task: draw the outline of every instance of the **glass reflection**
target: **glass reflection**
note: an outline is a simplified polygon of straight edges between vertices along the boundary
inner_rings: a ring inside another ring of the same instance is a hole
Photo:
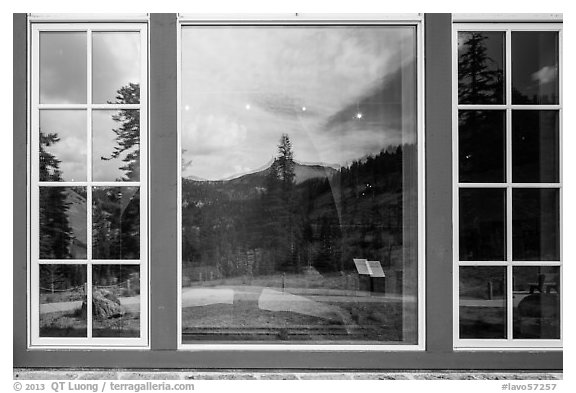
[[[126,102],[125,97],[117,91],[121,85],[129,88],[140,84],[140,32],[93,32],[92,37],[92,79],[93,102],[98,104],[107,103],[139,103],[139,95],[131,95],[131,102]]]
[[[506,260],[506,189],[488,188],[484,189],[463,188],[459,189],[459,231],[460,235],[459,244],[460,261],[484,261],[488,260],[499,261]]]
[[[459,127],[458,132],[459,154],[459,182],[506,182],[506,175],[505,159],[506,153],[506,134],[505,130],[506,124],[505,111],[466,111],[459,111]]]
[[[458,32],[458,95],[460,104],[505,104],[504,84],[505,80],[504,62],[505,56],[505,32]]]
[[[93,337],[140,337],[140,271],[138,265],[92,265],[92,306],[93,324],[92,331]]]
[[[85,32],[39,32],[40,56],[40,104],[85,104],[87,100],[87,41]]]
[[[460,339],[468,339],[506,338],[506,267],[484,266],[460,266],[460,272],[459,307]]]
[[[140,259],[140,246],[139,187],[93,187],[92,247],[93,259]]]
[[[513,267],[514,321],[514,338],[521,339],[560,339],[560,267],[550,267],[536,266],[534,267]]]
[[[40,259],[85,259],[87,247],[87,224],[86,187],[40,187],[39,192],[39,253]]]
[[[39,337],[87,337],[86,290],[86,265],[41,264],[39,273],[40,297],[39,324],[40,328]]]
[[[182,30],[182,158],[182,321],[184,342],[200,341],[367,342],[410,344],[417,343],[417,248],[416,39],[413,27],[191,27]]]
[[[93,110],[93,132],[92,136],[93,148],[93,181],[139,181],[140,163],[140,110],[122,110],[118,111],[102,110]]]
[[[547,182],[552,183],[558,182],[559,178],[559,117],[557,111],[545,111],[517,110],[512,112],[512,169],[513,181],[519,183]]]
[[[557,32],[527,32],[513,31],[511,36],[512,62],[512,104],[559,104],[559,48]]]
[[[39,181],[86,181],[86,112],[82,110],[40,110],[39,151]]]
[[[559,189],[514,189],[512,195],[512,212],[513,256],[514,260],[537,261],[553,260],[558,262],[560,253]]]

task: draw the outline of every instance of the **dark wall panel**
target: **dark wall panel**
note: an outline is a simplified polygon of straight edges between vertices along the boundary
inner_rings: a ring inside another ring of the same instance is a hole
[[[26,237],[28,221],[26,214],[26,124],[26,64],[27,26],[25,14],[14,14],[14,21],[14,311],[14,367],[85,367],[184,368],[333,369],[360,370],[364,369],[553,370],[562,369],[562,352],[524,351],[452,351],[452,166],[451,81],[451,14],[425,14],[426,111],[425,116],[426,180],[426,351],[397,352],[196,351],[175,351],[177,342],[177,229],[177,95],[177,14],[151,14],[150,23],[150,216],[151,340],[152,350],[113,351],[109,350],[83,350],[47,351],[26,349]]]
[[[151,298],[150,321],[152,350],[176,349],[177,344],[177,262],[177,179],[177,58],[177,23],[176,14],[151,14],[150,23],[150,156],[150,256]]]
[[[452,230],[452,120],[451,87],[451,14],[425,14],[425,144],[426,164],[426,316],[427,350],[437,352],[446,352],[452,350]]]
[[[14,152],[13,157],[13,305],[14,309],[13,322],[14,363],[23,362],[22,351],[27,345],[26,333],[27,285],[27,228],[29,217],[27,217],[27,85],[27,18],[25,13],[13,14],[13,148]]]

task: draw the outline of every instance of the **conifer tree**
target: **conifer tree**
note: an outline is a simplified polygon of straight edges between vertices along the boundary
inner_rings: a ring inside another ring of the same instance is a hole
[[[464,48],[461,52],[458,63],[459,95],[459,101],[463,103],[498,103],[503,98],[503,72],[499,69],[495,69],[494,64],[494,60],[487,55],[487,37],[480,32],[472,32],[466,35],[467,38],[463,44]]]
[[[140,153],[140,111],[132,109],[122,109],[116,114],[112,116],[113,120],[119,124],[119,127],[114,129],[116,145],[109,157],[101,157],[102,160],[108,160],[120,158],[122,154],[126,153],[122,160],[125,164],[118,169],[125,171],[124,177],[118,180],[129,181],[139,181]],[[115,104],[136,104],[140,103],[140,86],[136,83],[131,83],[120,88],[117,92]]]

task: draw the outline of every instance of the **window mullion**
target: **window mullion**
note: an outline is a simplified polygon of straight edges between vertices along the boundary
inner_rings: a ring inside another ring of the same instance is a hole
[[[507,275],[506,285],[507,313],[507,340],[511,341],[513,337],[513,273],[511,264],[513,256],[512,247],[512,179],[512,134],[511,130],[512,120],[512,112],[511,108],[512,100],[512,82],[511,33],[509,28],[505,34],[505,77],[506,99],[506,177],[507,184],[506,213],[506,223]]]
[[[92,29],[87,31],[87,120],[87,186],[87,265],[87,281],[86,285],[87,313],[87,335],[88,339],[92,338],[92,328],[93,320],[92,309],[93,305],[92,298],[93,293],[92,288],[92,234],[92,188],[91,184],[92,180],[92,110],[91,106],[92,102]]]

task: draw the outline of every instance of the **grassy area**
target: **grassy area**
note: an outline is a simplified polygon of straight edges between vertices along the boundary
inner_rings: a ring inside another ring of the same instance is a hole
[[[183,341],[190,342],[207,340],[230,341],[261,341],[354,342],[361,341],[398,342],[416,340],[417,326],[403,328],[403,306],[401,302],[380,303],[376,302],[346,302],[342,303],[330,302],[322,303],[340,309],[340,319],[328,319],[286,311],[272,311],[259,309],[255,302],[237,302],[233,304],[215,304],[207,306],[188,307],[182,310]]]
[[[85,318],[84,319],[78,309],[71,312],[55,312],[43,314],[40,315],[40,337],[87,337],[87,322]]]
[[[459,307],[460,321],[460,338],[506,338],[506,311],[504,307]]]
[[[52,293],[48,291],[42,291],[40,294],[40,304],[55,303],[74,301],[85,301],[85,293],[83,289],[77,289],[77,290],[58,292]]]
[[[236,286],[241,285],[247,285],[274,288],[311,288],[334,289],[345,289],[356,290],[358,287],[358,278],[357,274],[342,274],[338,273],[326,274],[311,273],[313,274],[280,274],[256,276],[252,277],[247,275],[202,281],[190,282],[188,286],[195,287]]]
[[[316,317],[288,312],[273,312],[256,308],[251,305],[241,302],[235,305],[223,304],[187,308],[183,309],[182,317],[184,341],[211,340],[222,340],[226,341],[245,340],[281,341],[286,340],[322,340],[325,331],[333,335],[345,335],[346,331],[343,325],[336,322]]]
[[[140,337],[140,314],[128,312],[121,317],[102,320],[93,320],[93,337]]]

